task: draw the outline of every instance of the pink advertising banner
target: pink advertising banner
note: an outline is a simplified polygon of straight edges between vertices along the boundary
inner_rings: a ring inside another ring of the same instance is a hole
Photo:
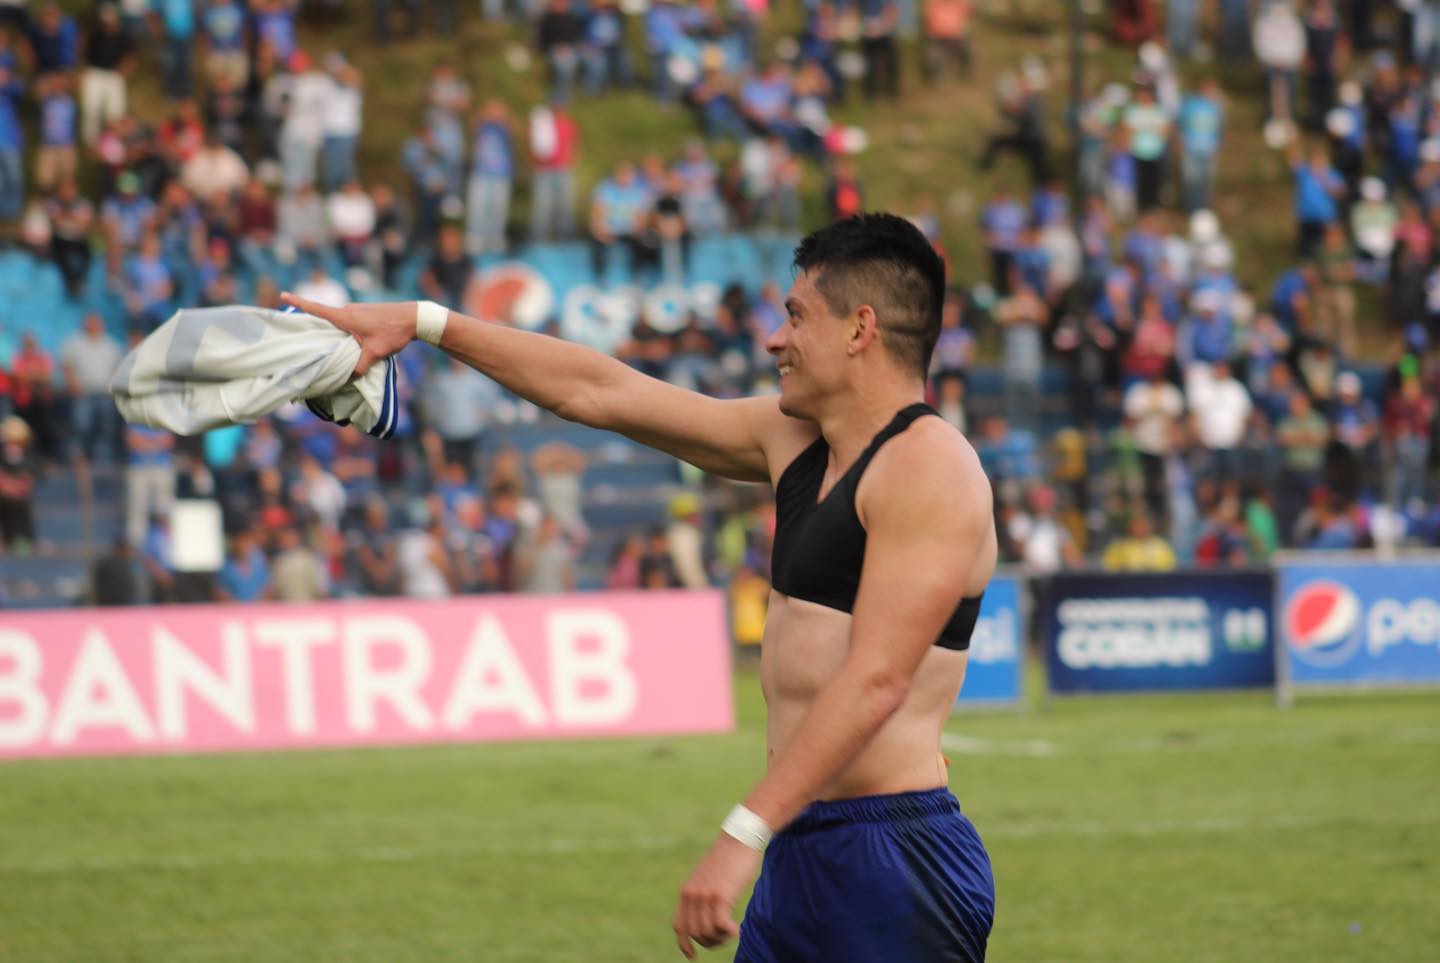
[[[0,614],[0,758],[237,750],[729,731],[733,724],[730,653],[721,593],[677,591],[475,598],[435,603],[392,600],[308,605],[200,606]]]

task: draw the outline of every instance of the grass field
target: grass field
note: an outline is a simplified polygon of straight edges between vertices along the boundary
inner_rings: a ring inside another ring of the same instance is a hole
[[[739,727],[726,736],[262,755],[66,761],[0,765],[0,961],[643,961],[679,959],[668,926],[673,894],[730,804],[748,788],[763,761],[762,714],[754,671],[743,670],[738,681]],[[949,729],[953,787],[990,846],[998,878],[999,910],[990,959],[997,961],[1423,961],[1440,953],[1440,919],[1433,907],[1440,876],[1440,695],[1307,699],[1286,713],[1260,694],[1054,702],[1024,714],[957,715]]]

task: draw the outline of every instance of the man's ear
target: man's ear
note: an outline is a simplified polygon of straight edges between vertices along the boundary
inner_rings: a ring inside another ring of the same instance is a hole
[[[852,314],[850,332],[847,342],[847,352],[852,356],[863,350],[879,336],[879,324],[873,307],[867,304],[863,304]]]

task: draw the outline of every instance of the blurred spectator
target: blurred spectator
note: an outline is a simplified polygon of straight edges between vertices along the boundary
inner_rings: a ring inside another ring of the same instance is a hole
[[[206,199],[219,194],[227,199],[239,192],[249,182],[249,170],[239,154],[220,140],[213,130],[206,134],[203,144],[182,166],[180,172],[180,181],[194,196]]]
[[[309,276],[295,285],[294,292],[297,296],[331,306],[342,307],[350,302],[349,292],[342,283],[330,275],[323,261],[316,261]]]
[[[1145,504],[1148,511],[1157,516],[1164,515],[1166,503],[1165,466],[1167,458],[1175,449],[1180,434],[1181,418],[1184,412],[1184,399],[1178,388],[1166,379],[1163,370],[1152,369],[1144,381],[1137,382],[1127,389],[1123,401],[1123,410],[1126,421],[1131,427],[1142,473]]]
[[[247,10],[239,0],[206,0],[204,9],[200,16],[200,45],[204,78],[213,85],[221,76],[238,88],[243,87],[249,79],[249,59],[246,47],[248,23]]]
[[[466,467],[467,473],[474,471],[477,456],[482,448],[484,433],[493,416],[493,409],[499,399],[496,384],[457,359],[453,359],[431,374],[424,387],[424,407],[427,425],[442,450],[432,452],[432,470],[438,477],[440,464],[458,463]]]
[[[1157,102],[1155,90],[1146,84],[1136,88],[1132,102],[1122,111],[1121,122],[1126,148],[1134,164],[1136,209],[1141,214],[1159,205],[1163,185],[1163,176],[1172,124],[1170,116],[1162,105]]]
[[[1115,538],[1106,548],[1100,565],[1107,571],[1154,572],[1173,571],[1177,564],[1175,551],[1164,538],[1155,532],[1151,517],[1146,511],[1137,508],[1130,511],[1124,519],[1125,535]]]
[[[1029,165],[1032,186],[1042,184],[1049,179],[1048,145],[1044,125],[1044,106],[1038,87],[1036,70],[1003,74],[997,84],[997,99],[1001,120],[999,129],[989,137],[978,163],[982,170],[989,170],[998,154],[1011,151],[1018,153]]]
[[[1295,115],[1296,85],[1298,73],[1306,57],[1306,38],[1304,26],[1289,0],[1269,0],[1260,9],[1253,26],[1252,41],[1255,54],[1265,72],[1267,96],[1267,117],[1272,120],[1292,121]]]
[[[94,208],[90,201],[79,194],[74,179],[62,179],[45,206],[52,230],[52,255],[65,282],[67,294],[72,300],[77,300],[83,292],[92,257],[90,236],[95,224]]]
[[[153,5],[161,27],[161,41],[160,56],[162,87],[166,95],[173,99],[190,98],[193,90],[193,75],[192,62],[197,28],[195,0],[155,0]]]
[[[597,0],[591,7],[580,52],[584,66],[587,92],[593,95],[610,85],[628,89],[634,82],[634,70],[626,44],[625,22],[615,0]]]
[[[331,195],[325,202],[327,219],[341,258],[348,268],[365,263],[367,250],[375,233],[376,221],[376,211],[373,199],[364,189],[358,180],[350,180],[337,192]]]
[[[402,591],[405,597],[413,599],[439,599],[449,597],[452,591],[453,574],[448,554],[445,547],[443,519],[421,500],[411,505],[409,527],[398,537],[397,550]]]
[[[861,19],[861,48],[865,61],[864,88],[866,99],[872,101],[881,93],[893,100],[899,97],[900,75],[899,50],[896,40],[899,13],[896,0],[859,0],[858,9]]]
[[[1302,162],[1299,146],[1293,146],[1288,155],[1290,166],[1295,178],[1295,214],[1298,225],[1298,251],[1300,257],[1307,258],[1315,255],[1327,227],[1339,219],[1338,201],[1344,197],[1346,189],[1344,180],[1330,164],[1328,156],[1322,148],[1316,147],[1311,151],[1308,162]]]
[[[573,10],[568,0],[549,0],[537,23],[537,46],[547,65],[549,73],[551,97],[569,101],[580,64],[580,52],[586,25],[579,13]]]
[[[122,23],[118,6],[113,2],[103,2],[96,6],[94,22],[87,34],[80,90],[81,128],[84,141],[88,146],[96,142],[102,130],[125,115],[127,107],[126,75],[132,71],[134,64],[134,44],[132,36]]]
[[[402,577],[399,567],[398,542],[390,524],[389,509],[383,497],[376,495],[366,500],[361,523],[350,531],[347,539],[358,579],[358,587],[362,595],[376,597],[388,597],[400,594]]]
[[[573,544],[583,544],[590,533],[583,517],[583,478],[587,464],[587,458],[583,450],[559,441],[544,444],[536,448],[531,456],[531,466],[537,481],[537,494],[540,506],[545,515],[555,520],[565,537]]]
[[[987,250],[991,261],[991,283],[997,294],[1003,297],[1010,293],[1012,271],[1015,255],[1020,246],[1027,218],[1024,207],[1013,196],[1006,185],[1002,183],[996,190],[983,212],[981,221]]]
[[[66,341],[59,355],[70,405],[72,442],[76,454],[87,461],[103,460],[113,463],[117,461],[118,423],[117,410],[110,394],[110,383],[122,356],[121,346],[105,332],[103,319],[98,313],[90,312],[85,316],[83,330]]]
[[[55,404],[54,386],[56,370],[54,361],[50,353],[41,347],[32,332],[22,334],[20,347],[10,359],[11,396],[15,414],[19,416],[32,434],[35,454],[58,461],[62,456],[52,412]]]
[[[294,504],[304,506],[326,529],[338,529],[347,504],[346,492],[338,479],[332,474],[314,457],[304,453],[299,460],[299,474],[291,500]]]
[[[28,551],[35,544],[36,536],[32,499],[38,470],[29,448],[32,436],[29,426],[19,417],[12,415],[0,422],[0,553]]]
[[[1436,403],[1434,398],[1427,395],[1418,376],[1413,373],[1401,377],[1398,390],[1388,400],[1385,413],[1385,445],[1391,467],[1388,497],[1390,504],[1397,509],[1410,510],[1412,505],[1424,504],[1428,493],[1426,484],[1431,444],[1436,422]]]
[[[628,249],[632,274],[654,267],[652,253],[642,242],[645,221],[652,202],[650,191],[638,179],[634,164],[622,161],[616,168],[613,176],[598,184],[592,197],[589,225],[592,274],[599,283],[606,283],[610,250],[618,241]]]
[[[561,593],[575,590],[575,578],[572,548],[558,521],[545,514],[534,529],[523,533],[516,543],[514,566],[516,589],[525,592]]]
[[[1248,391],[1232,374],[1228,362],[1219,359],[1207,370],[1201,369],[1187,376],[1187,396],[1196,439],[1202,447],[1204,462],[1203,474],[1218,480],[1234,480],[1241,477],[1243,452],[1241,447],[1252,409],[1252,402]]]
[[[1036,486],[1030,489],[1027,498],[1029,513],[1019,512],[1010,517],[1005,527],[1005,535],[1018,549],[1019,559],[1030,572],[1039,575],[1051,574],[1064,567],[1078,565],[1081,560],[1081,553],[1069,531],[1056,515],[1056,496],[1054,490],[1045,486]]]
[[[1220,86],[1214,77],[1206,77],[1195,91],[1185,98],[1177,124],[1179,136],[1183,205],[1188,212],[1211,208],[1224,124],[1224,104]],[[1181,0],[1182,5],[1194,1]]]
[[[932,83],[952,65],[959,76],[968,79],[972,72],[972,56],[970,34],[973,5],[972,0],[928,0],[924,5],[924,48],[922,64],[926,81]]]
[[[75,178],[78,167],[78,111],[71,87],[70,74],[54,73],[36,78],[35,94],[39,102],[39,144],[35,159],[35,185],[43,192],[50,192],[58,182]]]
[[[992,482],[1009,481],[1024,483],[1035,481],[1040,477],[1037,447],[1034,435],[1026,430],[1012,428],[1003,416],[991,415],[982,422],[980,442],[977,447],[977,452]]]
[[[488,254],[503,254],[507,251],[506,234],[515,169],[514,133],[511,126],[508,109],[503,101],[492,98],[486,102],[477,120],[472,153],[472,165],[467,190],[465,241],[465,251],[471,255]]]
[[[129,256],[124,265],[123,286],[126,307],[131,327],[147,334],[165,320],[172,311],[172,298],[175,293],[175,279],[163,254],[159,236],[153,231],[147,231],[143,236],[137,252]]]
[[[297,49],[290,55],[288,63],[290,74],[285,90],[283,118],[279,134],[279,154],[282,167],[282,182],[287,192],[315,184],[318,155],[324,140],[327,118],[333,93],[334,81],[326,72],[314,69],[307,52]]]
[[[437,245],[420,278],[420,289],[426,298],[448,306],[463,307],[465,303],[465,294],[474,272],[474,263],[465,250],[463,237],[459,227],[452,223],[446,223],[440,228]]]
[[[1003,390],[1006,416],[1012,426],[1033,431],[1039,429],[1041,411],[1044,331],[1048,327],[1049,311],[1045,303],[1032,287],[1022,282],[1016,292],[997,306],[995,314],[1003,333]]]
[[[605,585],[611,591],[634,590],[642,588],[641,569],[645,554],[645,540],[639,532],[631,532],[616,542],[610,557]]]
[[[1349,42],[1343,30],[1334,0],[1313,0],[1305,16],[1304,23],[1306,53],[1303,65],[1307,75],[1309,100],[1308,124],[1314,131],[1323,129],[1327,115],[1334,105],[1337,82],[1348,63]]]
[[[253,540],[249,532],[239,531],[229,536],[229,550],[215,582],[215,601],[220,602],[253,602],[269,597],[272,591],[269,565],[264,553]]]
[[[553,100],[549,105],[532,109],[529,122],[529,141],[533,162],[531,240],[535,242],[569,238],[574,235],[575,171],[579,148],[578,128],[562,102]]]
[[[178,601],[176,575],[173,565],[173,556],[169,514],[155,514],[146,521],[142,519],[143,542],[138,545],[141,563],[148,580],[148,603],[153,604],[163,604]]]
[[[325,69],[331,81],[326,93],[323,109],[323,135],[321,143],[321,189],[332,193],[358,178],[356,155],[363,124],[363,75],[348,63],[340,53],[332,52],[326,56]]]
[[[158,516],[168,518],[175,497],[176,475],[172,452],[175,442],[174,436],[163,430],[131,423],[125,430],[127,455],[126,482],[126,533],[133,545],[140,546],[146,538],[147,523]]]
[[[98,556],[91,568],[90,589],[89,598],[94,606],[129,606],[139,604],[143,595],[134,548],[124,535],[116,538],[108,553]]]
[[[687,491],[673,497],[669,505],[670,522],[665,532],[665,539],[673,569],[680,587],[691,589],[700,589],[708,587],[710,582],[705,563],[704,534],[701,522],[701,505],[699,497]]]
[[[667,589],[680,587],[681,583],[677,575],[665,528],[650,529],[646,539],[644,553],[639,566],[641,589]]]
[[[278,538],[279,550],[271,567],[271,596],[282,602],[305,603],[321,600],[329,596],[329,581],[322,559],[305,541],[301,529],[291,526],[280,530]]]
[[[1282,532],[1290,530],[1305,499],[1319,483],[1329,431],[1323,416],[1315,411],[1308,395],[1304,391],[1296,390],[1290,394],[1288,414],[1276,424],[1275,436],[1281,447],[1281,461],[1282,471],[1277,500],[1277,516]]]
[[[294,264],[301,270],[311,270],[329,242],[329,227],[324,205],[313,185],[307,183],[293,193],[283,194],[274,208],[276,255],[282,263]],[[253,201],[258,191],[249,195]]]
[[[0,221],[12,220],[20,215],[25,201],[23,146],[24,136],[19,115],[19,104],[26,87],[17,58],[9,46],[7,33],[0,30]]]

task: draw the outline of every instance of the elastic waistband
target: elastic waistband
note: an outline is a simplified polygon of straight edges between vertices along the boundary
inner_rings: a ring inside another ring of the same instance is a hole
[[[931,790],[868,796],[832,801],[820,801],[813,803],[781,832],[786,835],[802,834],[846,824],[869,822],[893,822],[961,812],[958,801],[948,788],[942,787]]]

